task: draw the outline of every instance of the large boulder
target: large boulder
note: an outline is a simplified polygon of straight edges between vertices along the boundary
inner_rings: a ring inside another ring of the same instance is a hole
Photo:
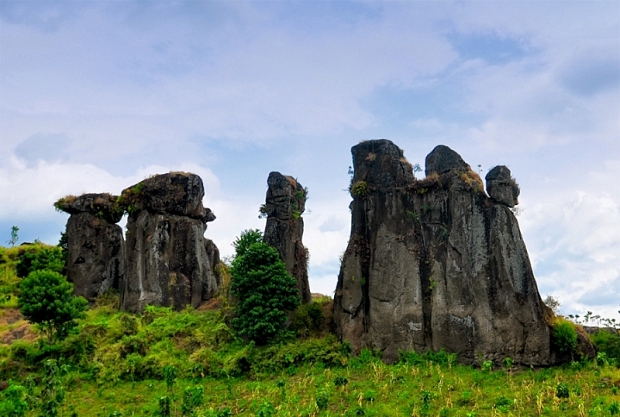
[[[305,204],[307,196],[307,190],[292,177],[283,175],[278,172],[271,172],[268,177],[268,188],[266,196],[266,203],[262,210],[263,214],[267,216],[267,221],[264,234],[264,241],[277,249],[286,267],[287,272],[296,279],[299,293],[302,303],[310,303],[311,295],[308,279],[307,265],[308,259],[308,252],[302,242],[304,224],[302,215],[305,210]]]
[[[121,298],[121,308],[127,311],[142,312],[146,305],[169,306],[179,310],[188,305],[198,307],[202,301],[213,297],[218,287],[218,276],[212,263],[219,253],[213,244],[205,241],[206,222],[216,219],[210,209],[204,208],[202,202],[204,192],[202,180],[195,174],[177,172],[151,177],[123,191],[121,201],[129,213],[127,225],[125,258],[127,267]],[[210,246],[211,253],[206,252]]]
[[[73,282],[75,294],[84,297],[92,303],[97,296],[104,294],[110,289],[120,290],[124,275],[123,242],[123,235],[121,227],[115,224],[122,216],[123,211],[116,205],[117,197],[106,193],[100,194],[85,194],[77,197],[73,196],[64,197],[54,204],[57,209],[71,214],[68,220],[66,228],[67,240],[67,276],[69,281]]]
[[[518,197],[520,193],[520,189],[514,178],[512,178],[510,169],[505,166],[496,166],[485,175],[487,193],[494,201],[505,205],[511,208],[518,204]]]
[[[123,208],[131,214],[135,212],[145,210],[154,214],[171,214],[189,217],[207,222],[216,219],[210,209],[204,207],[202,201],[204,194],[204,186],[201,178],[197,174],[182,172],[169,172],[171,173],[152,176],[124,190],[119,201]]]
[[[411,167],[397,146],[386,140],[370,140],[352,147],[354,171],[351,189],[352,230],[350,240],[343,258],[334,300],[334,320],[339,337],[350,342],[356,351],[366,347],[379,350],[387,362],[396,361],[401,350],[423,351],[444,349],[458,353],[461,361],[472,364],[482,358],[498,361],[510,356],[516,363],[527,365],[545,365],[550,363],[550,329],[517,221],[509,208],[487,197],[482,182],[457,153],[444,146],[437,147],[427,158],[427,178],[420,181],[414,179]]]

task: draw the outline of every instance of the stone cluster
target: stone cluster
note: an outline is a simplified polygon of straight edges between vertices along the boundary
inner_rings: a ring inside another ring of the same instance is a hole
[[[491,187],[491,199],[486,195],[481,179],[457,153],[445,146],[437,146],[426,158],[426,179],[417,181],[401,149],[388,140],[369,140],[352,147],[354,173],[351,188],[352,229],[349,243],[343,258],[335,295],[334,320],[339,337],[350,342],[356,351],[365,347],[381,351],[385,361],[396,361],[401,350],[423,351],[445,349],[459,354],[460,360],[473,364],[481,358],[499,361],[510,356],[517,363],[529,365],[551,364],[549,314],[539,295],[527,252],[517,221],[510,209],[516,202],[515,183],[506,167],[497,167],[488,174],[487,180]]]

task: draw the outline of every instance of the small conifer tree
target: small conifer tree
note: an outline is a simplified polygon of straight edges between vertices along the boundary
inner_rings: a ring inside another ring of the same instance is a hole
[[[235,317],[232,321],[233,327],[242,335],[260,345],[268,343],[282,332],[287,318],[287,312],[295,310],[300,302],[295,279],[288,273],[276,249],[265,243],[258,241],[255,231],[245,231],[237,241],[244,244],[236,245],[237,255],[232,263],[231,272],[231,292],[236,301],[235,312]],[[251,237],[247,232],[252,233]]]

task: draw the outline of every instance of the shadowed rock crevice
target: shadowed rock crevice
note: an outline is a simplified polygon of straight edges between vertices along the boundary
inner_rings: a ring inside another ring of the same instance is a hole
[[[426,178],[419,181],[414,178],[412,168],[399,148],[388,140],[370,140],[352,147],[354,173],[351,185],[352,230],[349,244],[344,254],[335,296],[334,317],[338,335],[351,343],[356,351],[364,347],[381,350],[385,361],[396,361],[400,350],[413,349],[417,351],[445,349],[457,353],[462,361],[472,363],[482,358],[499,361],[508,356],[521,364],[542,365],[550,363],[550,330],[544,319],[544,310],[517,222],[505,199],[487,197],[481,179],[457,153],[445,146],[438,146],[426,158]],[[510,202],[516,203],[512,178],[502,168],[500,175],[490,175],[494,184],[514,197]]]
[[[308,251],[302,243],[304,224],[302,216],[305,210],[305,205],[308,191],[291,176],[285,176],[278,172],[271,172],[268,177],[268,187],[265,204],[261,209],[261,213],[267,216],[267,221],[264,233],[264,241],[277,249],[286,267],[287,272],[296,279],[299,293],[302,303],[311,303],[311,294],[308,279]]]

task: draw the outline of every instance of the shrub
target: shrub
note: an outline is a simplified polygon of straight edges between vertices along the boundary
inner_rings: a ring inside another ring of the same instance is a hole
[[[21,313],[31,322],[39,325],[50,343],[62,340],[68,335],[69,331],[78,324],[74,320],[85,317],[83,313],[87,308],[88,302],[82,297],[73,296],[73,285],[67,282],[63,276],[56,272],[48,270],[33,271],[23,280],[20,286],[21,293],[18,303]]]
[[[556,389],[556,397],[561,399],[562,398],[568,398],[570,393],[570,392],[569,388],[567,384],[563,382],[559,383]]]
[[[595,347],[598,352],[606,354],[607,358],[620,364],[620,334],[616,333],[606,330],[600,330],[590,336],[591,340]]]
[[[556,321],[553,327],[552,336],[552,343],[557,348],[560,353],[573,355],[576,351],[577,347],[577,333],[573,324],[566,320],[560,319]]]
[[[16,385],[11,381],[9,381],[8,389],[5,390],[0,398],[0,415],[10,417],[15,417],[24,416],[29,408],[26,399],[26,388],[20,385]]]
[[[307,337],[319,331],[323,318],[323,314],[322,305],[314,300],[313,302],[299,306],[294,315],[292,321],[293,328],[297,331],[298,336]]]
[[[29,246],[22,250],[21,247],[16,268],[17,275],[21,278],[27,277],[31,272],[45,269],[53,271],[58,273],[62,273],[65,263],[65,256],[61,247],[55,246],[49,246],[41,244],[35,244]]]
[[[264,344],[276,337],[284,330],[284,325],[287,319],[287,311],[292,311],[300,304],[296,280],[287,273],[285,267],[276,249],[264,243],[249,243],[255,234],[251,231],[243,233],[235,243],[237,255],[231,266],[231,292],[236,301],[235,316],[231,323],[238,333],[259,344]]]

